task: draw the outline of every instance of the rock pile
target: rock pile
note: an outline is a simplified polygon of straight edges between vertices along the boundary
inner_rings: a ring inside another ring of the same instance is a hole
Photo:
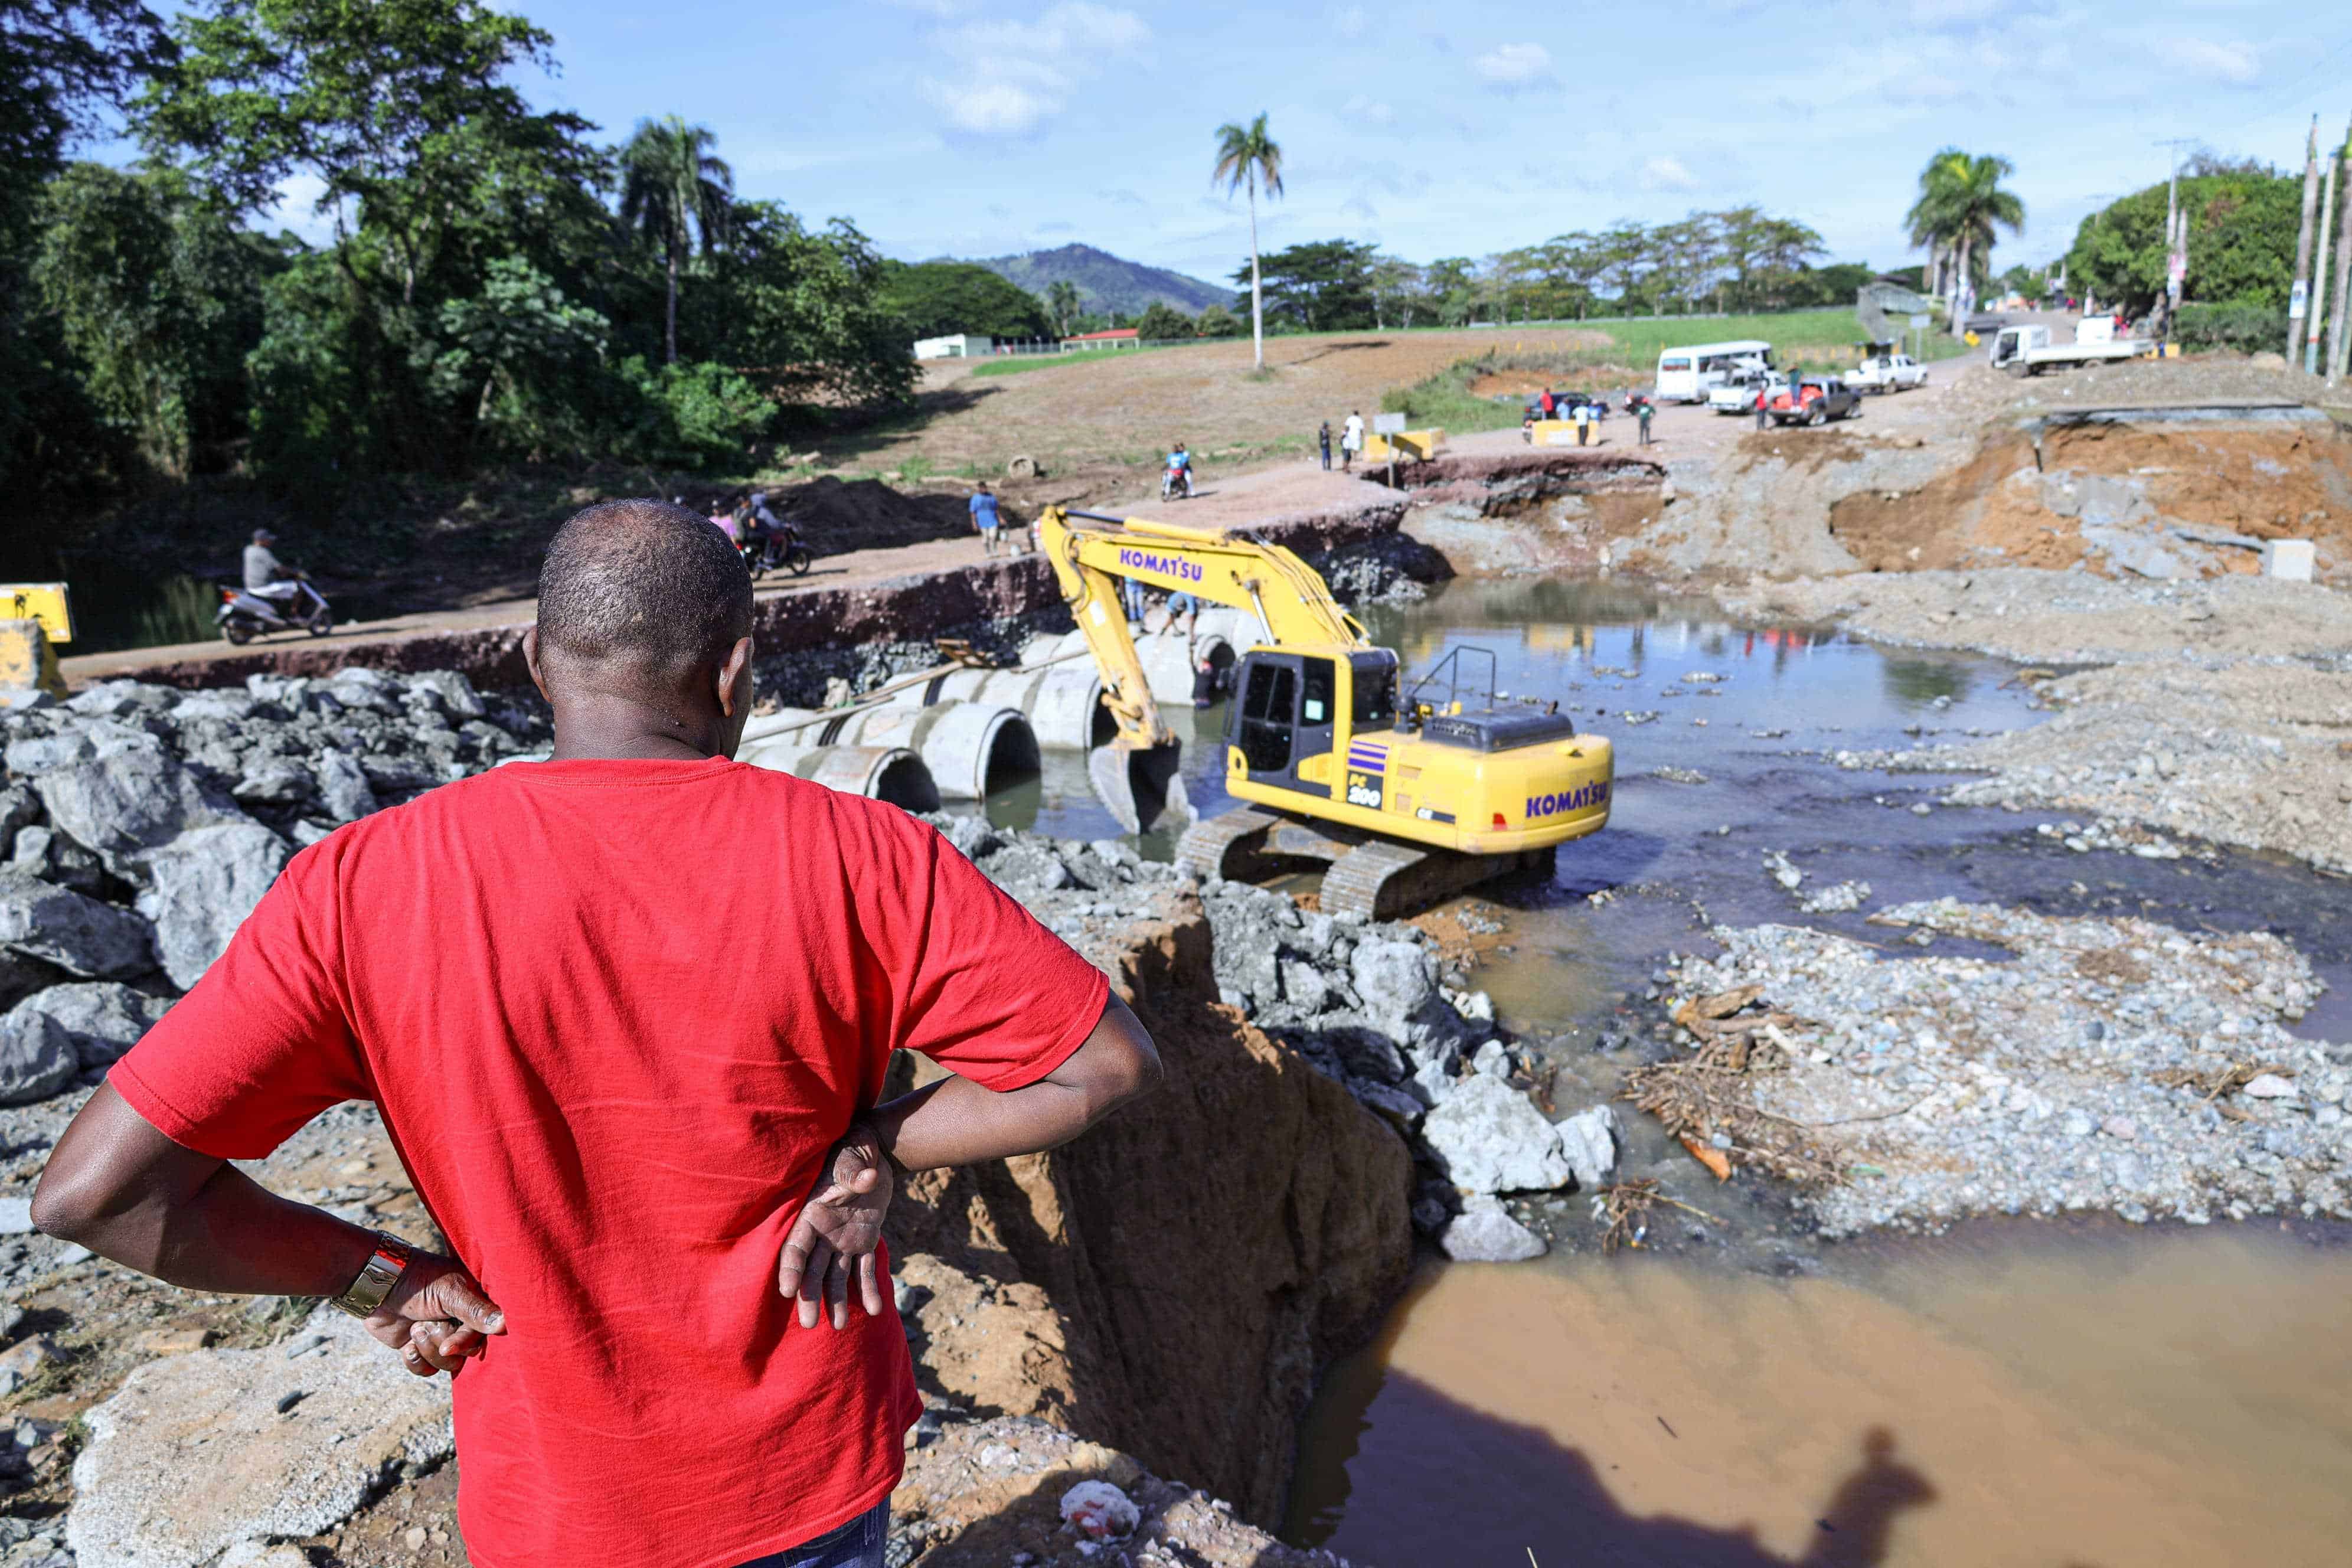
[[[1405,1134],[1426,1173],[1414,1220],[1457,1258],[1493,1260],[1535,1255],[1542,1243],[1491,1204],[1465,1207],[1465,1201],[1507,1193],[1597,1188],[1615,1165],[1618,1140],[1614,1112],[1602,1104],[1556,1125],[1528,1097],[1528,1063],[1495,1024],[1492,1002],[1482,994],[1444,985],[1431,939],[1408,923],[1351,921],[1304,909],[1283,893],[1220,879],[1201,889],[1214,936],[1213,963],[1221,999],[1273,1038],[1292,1048]],[[992,827],[976,816],[931,818],[992,880],[1024,900],[1077,888],[1104,895],[1087,909],[1113,919],[1129,906],[1134,884],[1176,881],[1173,868],[1142,860],[1128,844],[1111,839],[1081,846]]]
[[[1682,963],[1661,1005],[1683,1020],[1703,1012],[1698,998],[1752,997],[1797,1021],[1780,1033],[1787,1048],[1742,1062],[1742,1092],[1778,1129],[1793,1131],[1841,1179],[1799,1190],[1799,1200],[1833,1237],[1888,1225],[1933,1229],[1970,1215],[2109,1210],[2128,1220],[2240,1218],[2257,1213],[2352,1218],[2352,1047],[2291,1035],[2321,988],[2307,962],[2269,933],[2215,938],[2134,919],[2068,920],[1943,900],[1881,910],[1877,921],[1992,943],[2015,954],[2005,963],[1962,957],[1884,958],[1863,944],[1820,931],[1777,925],[1716,931],[1724,956]]]
[[[114,1061],[202,974],[295,851],[349,821],[527,749],[543,727],[530,712],[503,700],[494,708],[460,676],[441,670],[402,676],[353,668],[325,680],[253,676],[244,690],[185,691],[130,681],[103,682],[65,702],[0,712],[0,1105],[26,1104],[60,1092]]]

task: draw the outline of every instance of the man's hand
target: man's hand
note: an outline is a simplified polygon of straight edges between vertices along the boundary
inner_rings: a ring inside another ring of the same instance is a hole
[[[404,1365],[415,1375],[429,1377],[438,1372],[457,1373],[467,1359],[479,1354],[489,1338],[507,1331],[502,1312],[458,1262],[445,1257],[417,1250],[378,1310],[364,1321],[371,1335],[400,1353]]]
[[[819,1321],[821,1300],[827,1305],[833,1328],[847,1327],[849,1277],[856,1274],[862,1304],[868,1316],[880,1316],[884,1304],[877,1263],[883,1218],[894,1192],[895,1177],[873,1130],[859,1123],[829,1151],[816,1184],[794,1219],[781,1251],[777,1275],[779,1293],[789,1300],[797,1297],[800,1326],[813,1329]]]

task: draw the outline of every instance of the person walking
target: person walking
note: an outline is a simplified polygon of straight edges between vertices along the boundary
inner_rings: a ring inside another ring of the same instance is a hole
[[[1651,401],[1645,396],[1634,398],[1634,410],[1637,421],[1639,446],[1646,447],[1652,444],[1651,437],[1652,422],[1654,411]]]
[[[968,503],[973,524],[982,542],[984,556],[992,556],[997,554],[1002,521],[998,501],[987,482],[981,481]]]
[[[562,525],[548,548],[523,658],[553,717],[552,760],[493,769],[348,825],[296,855],[197,985],[110,1073],[56,1144],[30,1205],[37,1227],[191,1291],[321,1298],[355,1315],[418,1376],[453,1371],[459,1521],[472,1561],[513,1568],[633,1563],[774,1568],[879,1568],[908,1428],[922,1411],[878,1237],[899,1175],[1054,1147],[1150,1086],[1159,1071],[1151,1041],[1102,975],[982,876],[931,827],[894,806],[732,761],[753,698],[751,583],[736,552],[704,519],[649,499],[591,506]],[[373,1100],[450,1250],[446,1256],[267,1190],[246,1170],[324,1109]],[[891,1053],[906,1048],[949,1070],[913,1094],[881,1100]]]
[[[1350,471],[1353,457],[1363,449],[1365,423],[1359,412],[1351,410],[1343,424],[1342,443],[1342,471]]]
[[[1318,441],[1322,470],[1328,471],[1332,465],[1332,435],[1329,424],[1327,418],[1321,423],[1318,433]]]

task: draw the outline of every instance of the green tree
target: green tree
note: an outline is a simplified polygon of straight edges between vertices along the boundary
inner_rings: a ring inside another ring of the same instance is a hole
[[[1276,316],[1287,319],[1295,330],[1313,331],[1342,331],[1372,326],[1374,321],[1372,263],[1375,252],[1371,245],[1335,239],[1302,244],[1260,258],[1254,254],[1248,266],[1236,268],[1232,279],[1237,288],[1245,278],[1252,283],[1253,310],[1271,310]]]
[[[1240,320],[1224,305],[1213,303],[1204,308],[1194,321],[1195,334],[1203,338],[1226,338],[1239,335],[1241,329]]]
[[[1070,322],[1078,315],[1080,305],[1079,290],[1072,280],[1066,279],[1055,281],[1045,292],[1045,299],[1047,310],[1052,317],[1057,335],[1068,335]]]
[[[241,213],[274,206],[289,178],[307,174],[319,184],[316,211],[331,216],[341,237],[356,222],[376,231],[398,279],[402,303],[413,303],[453,230],[484,207],[483,190],[505,179],[585,185],[600,174],[603,163],[581,138],[593,127],[571,113],[534,113],[505,76],[520,66],[552,67],[549,35],[524,20],[466,0],[210,0],[207,9],[184,12],[173,25],[181,57],[176,68],[156,79],[140,102],[136,130],[152,153],[183,156],[194,173]]]
[[[102,110],[125,104],[151,74],[168,66],[173,49],[161,22],[137,0],[7,0],[0,5],[0,481],[17,517],[97,478],[120,441],[103,427],[78,377],[58,322],[31,279],[44,184],[58,173],[75,140],[100,128]],[[47,570],[27,527],[11,526],[0,533],[26,554],[8,553],[27,569]]]
[[[2291,290],[2301,209],[2301,174],[2283,175],[2263,166],[2209,163],[2190,165],[2179,183],[2178,199],[2188,218],[2188,260],[2182,297],[2184,303],[2240,304],[2284,312]],[[2119,199],[2083,220],[2064,260],[2069,289],[2118,303],[2135,316],[2149,310],[2165,289],[2167,184],[2159,183]]]
[[[1271,200],[1284,195],[1281,171],[1282,153],[1267,133],[1267,115],[1262,111],[1247,127],[1231,121],[1217,129],[1217,160],[1213,172],[1213,183],[1223,182],[1228,200],[1236,188],[1246,188],[1249,201],[1251,247],[1251,301],[1255,364],[1263,369],[1263,304],[1259,276],[1259,248],[1255,205],[1261,184]]]
[[[617,155],[622,182],[620,209],[622,220],[663,253],[667,269],[665,363],[677,361],[677,314],[679,274],[697,246],[708,254],[724,232],[732,198],[732,170],[710,151],[717,140],[706,127],[688,125],[679,116],[642,121]]]
[[[1946,147],[1931,157],[1918,179],[1919,196],[1905,218],[1914,243],[1944,247],[1954,259],[1948,331],[1958,331],[1979,269],[1989,270],[1998,226],[2020,233],[2026,218],[2022,201],[2000,183],[2016,172],[2006,157],[1970,154],[1958,147]]]
[[[570,302],[553,280],[518,256],[493,260],[479,295],[443,302],[439,311],[442,334],[449,345],[437,355],[432,370],[437,392],[454,399],[474,394],[474,424],[499,450],[537,459],[592,451],[597,428],[577,389],[600,378],[610,322],[594,310]]]
[[[847,407],[899,405],[911,398],[917,370],[908,353],[909,329],[884,298],[881,281],[886,265],[867,237],[844,218],[814,232],[779,205],[753,201],[735,206],[727,247],[714,258],[709,285],[697,290],[688,308],[689,341],[727,346],[727,358],[780,403]]]
[[[1192,338],[1195,334],[1193,320],[1161,301],[1154,300],[1150,303],[1136,323],[1139,338],[1145,341],[1160,341]]]
[[[185,477],[198,442],[224,442],[236,434],[243,415],[243,358],[261,334],[261,280],[279,261],[268,243],[236,229],[220,210],[195,198],[175,170],[135,174],[82,162],[70,165],[45,192],[33,281],[84,367],[87,387],[111,423],[131,435],[147,463],[168,475]]]
[[[911,264],[885,260],[880,264],[879,279],[883,302],[903,320],[908,336],[919,339],[968,332],[1007,338],[1044,337],[1052,334],[1053,326],[1037,297],[987,268],[975,264],[943,260]]]

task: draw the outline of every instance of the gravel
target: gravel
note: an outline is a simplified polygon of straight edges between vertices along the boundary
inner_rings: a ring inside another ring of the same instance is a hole
[[[1716,931],[1724,956],[1684,961],[1659,1005],[1669,1015],[1685,1002],[1754,984],[1758,1005],[1796,1015],[1785,1053],[1763,1052],[1744,1077],[1756,1110],[1796,1128],[1844,1174],[1837,1183],[1792,1189],[1826,1236],[1887,1226],[1935,1230],[1970,1215],[2107,1210],[2133,1222],[2269,1214],[2352,1218],[2352,1129],[2343,1104],[2352,1086],[2352,1047],[2290,1034],[2321,988],[2308,963],[2284,941],[2266,933],[2212,938],[2137,919],[2065,920],[1944,900],[1887,908],[1877,921],[1993,944],[2014,954],[2005,961],[1947,955],[1883,959],[1865,945],[1819,931],[1776,925]],[[2257,1093],[2242,1080],[2259,1070],[2278,1079]]]

